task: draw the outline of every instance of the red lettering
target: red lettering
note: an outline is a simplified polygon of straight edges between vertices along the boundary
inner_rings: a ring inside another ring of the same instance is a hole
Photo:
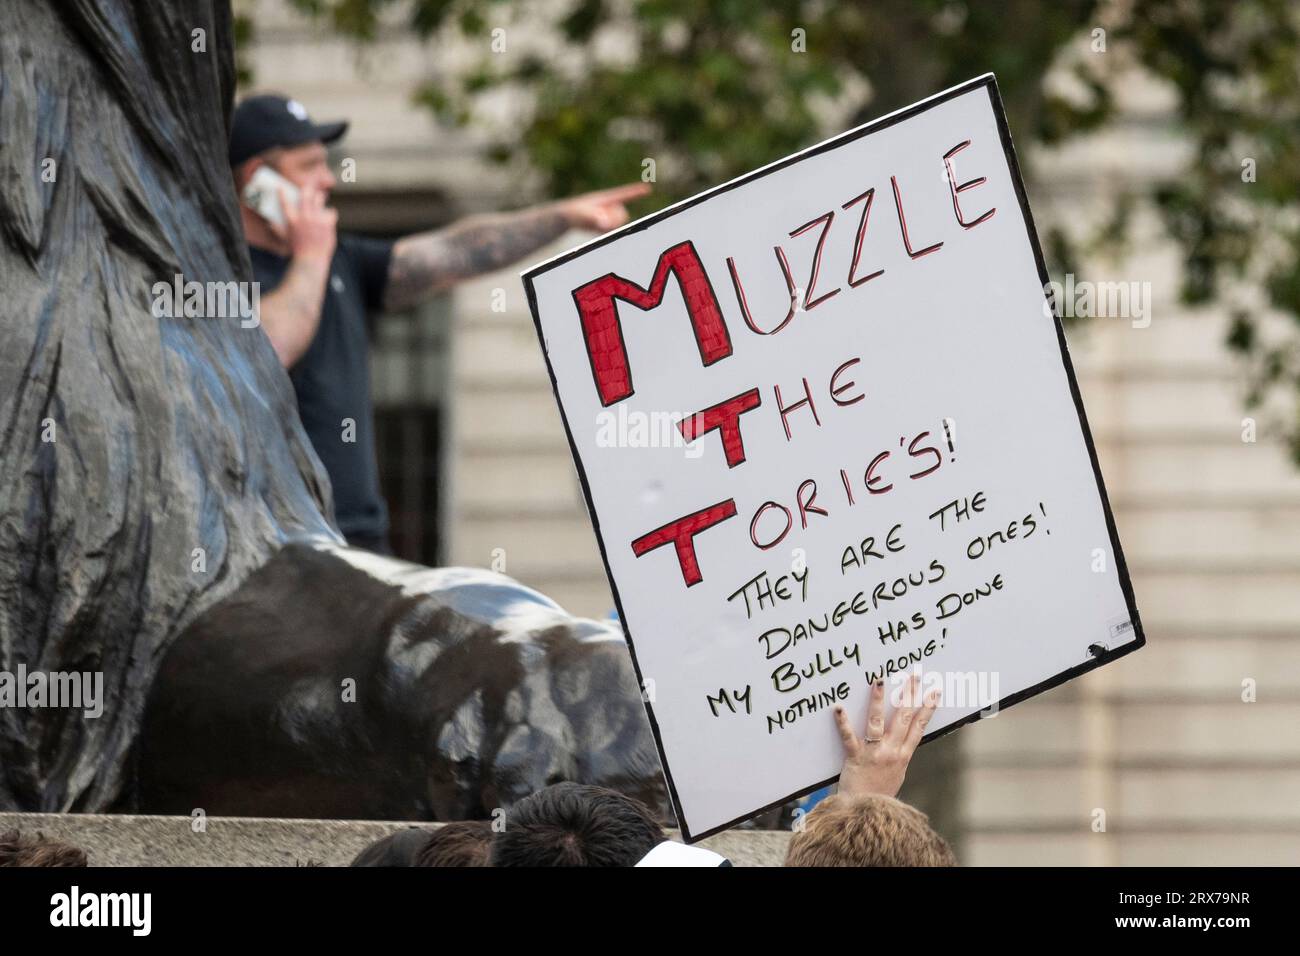
[[[854,388],[856,383],[851,381],[841,386],[836,386],[836,381],[840,374],[851,366],[860,362],[860,358],[853,358],[840,365],[832,375],[830,382],[830,391],[833,400],[842,407],[847,407],[864,399],[866,394],[860,394],[853,398],[846,400],[841,400],[839,396],[841,392]]]
[[[996,207],[991,208],[969,223],[964,220],[959,201],[959,193],[978,187],[987,181],[987,177],[980,177],[958,185],[956,181],[955,173],[951,160],[958,153],[971,145],[971,140],[965,140],[944,154],[944,161],[950,186],[955,216],[959,224],[966,229],[971,229],[992,217],[996,211]]]
[[[797,293],[787,258],[781,246],[775,246],[774,251],[784,277],[790,298],[790,303],[786,316],[775,327],[768,331],[761,330],[753,320],[733,257],[727,257],[727,264],[743,319],[750,330],[760,335],[774,334],[782,330],[794,317],[797,305]]]
[[[856,237],[851,266],[848,277],[848,285],[852,288],[856,288],[864,283],[881,275],[886,270],[882,268],[860,279],[855,279],[875,190],[874,187],[844,204],[841,208],[845,210],[865,199],[865,203]]]
[[[631,546],[634,553],[638,558],[655,549],[669,543],[673,543],[686,586],[690,588],[702,580],[693,541],[695,535],[734,516],[736,512],[735,499],[729,499],[697,512],[680,518],[633,541]]]
[[[757,510],[751,522],[750,535],[752,543],[757,547],[763,550],[767,550],[776,546],[782,541],[791,529],[792,525],[792,517],[789,510],[775,501],[767,501]],[[786,521],[784,529],[774,540],[767,544],[759,543],[757,536],[757,524],[764,513],[771,508],[778,508],[785,514]]]
[[[876,483],[884,480],[883,478],[874,474],[876,468],[889,458],[891,453],[887,450],[875,456],[865,472],[864,481],[868,492],[872,494],[884,494],[893,488],[892,483],[880,488],[873,487]]]
[[[707,367],[732,354],[731,341],[713,288],[692,243],[687,241],[667,249],[659,258],[649,288],[643,288],[633,282],[611,273],[574,290],[573,295],[581,320],[585,342],[597,390],[603,407],[614,404],[633,395],[633,384],[616,303],[620,299],[644,311],[658,307],[662,301],[669,273],[677,279],[692,326],[702,364]]]
[[[793,238],[798,237],[819,223],[825,222],[817,244],[807,289],[805,293],[803,309],[808,311],[842,291],[838,287],[815,300],[811,300],[820,269],[820,263],[828,233],[835,215],[833,210],[801,226],[789,234]]]
[[[931,245],[918,251],[913,251],[911,246],[900,193],[896,178],[891,175],[891,180],[898,218],[905,249],[908,255],[914,260],[936,251],[944,245],[942,241]]]
[[[805,405],[809,406],[816,422],[820,428],[821,423],[812,399],[810,388],[807,378],[803,378],[802,381],[805,393],[805,398],[787,407],[782,405],[781,391],[779,385],[774,385],[775,398],[781,416],[782,422],[788,441],[793,437],[788,422],[788,414],[793,411]]]
[[[718,429],[728,466],[732,468],[745,461],[745,457],[738,416],[761,405],[760,391],[755,388],[705,409],[679,422],[678,426],[684,439],[689,442],[710,431]]]
[[[809,479],[801,484],[797,490],[796,497],[802,527],[806,529],[808,525],[807,514],[812,513],[828,516],[828,511],[814,504],[817,492],[815,480]],[[806,488],[810,490],[807,500],[803,500]]]

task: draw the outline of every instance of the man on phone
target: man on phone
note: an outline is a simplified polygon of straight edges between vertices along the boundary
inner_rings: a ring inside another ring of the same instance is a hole
[[[300,103],[276,94],[247,97],[234,111],[229,152],[255,279],[261,286],[261,325],[293,383],[303,424],[332,481],[337,525],[352,546],[388,553],[388,513],[379,488],[369,371],[370,317],[381,311],[406,309],[466,279],[497,270],[523,258],[570,229],[609,230],[629,221],[625,203],[649,192],[649,185],[635,184],[505,214],[469,217],[442,229],[413,235],[391,242],[337,232],[337,213],[326,204],[336,181],[329,165],[326,146],[345,135],[347,122],[314,124]]]

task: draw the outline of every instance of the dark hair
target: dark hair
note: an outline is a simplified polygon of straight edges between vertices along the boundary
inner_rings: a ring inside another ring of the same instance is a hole
[[[88,867],[87,854],[83,849],[61,841],[48,838],[39,832],[36,837],[23,837],[19,830],[14,829],[0,833],[0,867]]]
[[[493,833],[489,821],[458,821],[448,823],[436,829],[431,835],[427,844],[417,857],[415,866],[426,867],[488,867]]]
[[[629,867],[640,861],[652,848],[665,839],[662,827],[647,806],[618,792],[597,786],[562,783],[544,789],[522,800],[509,810],[504,831],[495,835],[491,852],[491,865],[497,867],[556,867],[560,866]]]

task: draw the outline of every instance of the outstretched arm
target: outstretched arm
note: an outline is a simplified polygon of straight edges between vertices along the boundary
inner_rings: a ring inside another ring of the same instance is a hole
[[[468,217],[446,228],[402,238],[394,246],[384,301],[386,309],[407,309],[460,282],[510,265],[573,228],[603,232],[626,223],[629,217],[625,203],[650,192],[649,185],[636,184],[588,194],[512,213]]]

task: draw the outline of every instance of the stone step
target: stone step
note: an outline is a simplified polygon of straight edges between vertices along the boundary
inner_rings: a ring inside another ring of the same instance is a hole
[[[14,827],[26,833],[40,832],[86,849],[91,866],[346,866],[366,845],[413,824],[403,822],[207,817],[202,832],[194,832],[194,819],[177,816],[17,813],[0,811],[0,833]],[[782,863],[789,836],[788,832],[732,830],[704,841],[700,844],[728,857],[737,866],[776,866]],[[680,839],[674,831],[668,831],[669,838]]]

